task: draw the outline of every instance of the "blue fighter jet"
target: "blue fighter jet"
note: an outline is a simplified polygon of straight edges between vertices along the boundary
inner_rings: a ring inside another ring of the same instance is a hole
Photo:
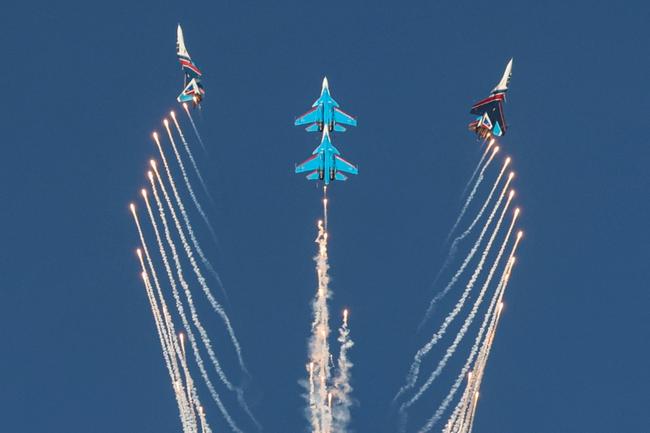
[[[469,124],[469,129],[477,134],[477,136],[483,139],[487,139],[493,136],[499,137],[506,133],[507,127],[505,120],[503,109],[503,104],[510,80],[512,71],[512,58],[507,65],[501,80],[498,84],[492,91],[489,97],[478,102],[472,106],[470,113],[477,116],[474,121]]]
[[[205,91],[201,82],[202,73],[191,59],[185,46],[183,34],[181,27],[179,23],[177,30],[177,54],[184,73],[184,89],[178,97],[177,100],[182,103],[192,102],[195,107],[200,104],[205,94]]]
[[[329,90],[327,77],[324,77],[322,85],[322,90],[319,98],[313,104],[310,110],[295,120],[295,125],[310,125],[305,129],[309,132],[323,131],[325,124],[330,132],[333,131],[342,132],[347,129],[342,125],[357,126],[357,120],[340,109],[338,104],[332,97]]]
[[[321,143],[313,152],[311,157],[302,163],[296,166],[295,173],[303,173],[308,172],[310,173],[306,176],[308,180],[323,180],[326,187],[332,181],[336,180],[341,181],[349,179],[344,173],[356,175],[358,172],[358,168],[341,157],[340,153],[332,143],[330,138],[328,129],[324,128]]]

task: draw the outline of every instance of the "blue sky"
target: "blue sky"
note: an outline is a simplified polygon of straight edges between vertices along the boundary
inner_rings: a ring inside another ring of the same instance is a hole
[[[6,66],[0,72],[5,102],[0,109],[2,122],[0,266],[0,327],[3,341],[0,432],[180,431],[177,412],[133,251],[138,241],[127,206],[145,182],[146,161],[156,153],[149,136],[172,107],[182,79],[175,56],[175,25],[182,22],[189,50],[205,74],[207,96],[198,122],[210,152],[200,162],[218,205],[212,216],[221,244],[209,251],[228,288],[231,314],[253,376],[249,393],[255,411],[268,432],[306,431],[299,381],[303,376],[314,279],[315,222],[320,212],[320,191],[293,173],[293,163],[304,159],[318,141],[291,124],[315,99],[326,74],[335,98],[359,119],[359,127],[335,138],[345,157],[360,165],[360,176],[332,188],[330,222],[334,312],[351,308],[355,399],[352,427],[356,432],[397,430],[389,404],[424,336],[414,331],[432,293],[430,283],[444,258],[443,241],[457,214],[462,189],[481,152],[467,128],[469,106],[495,85],[508,58],[515,57],[506,113],[510,126],[502,147],[513,157],[525,236],[482,391],[475,431],[580,432],[645,431],[650,420],[647,409],[649,317],[648,147],[650,6],[645,2],[409,2],[263,2],[241,1],[181,3],[23,2],[6,5],[2,36]],[[433,405],[412,414],[422,421],[433,409]],[[213,427],[224,430],[213,408]],[[219,335],[217,318],[206,322]]]

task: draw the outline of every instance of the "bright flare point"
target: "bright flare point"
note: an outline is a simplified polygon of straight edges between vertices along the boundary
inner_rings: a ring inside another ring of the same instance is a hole
[[[131,211],[131,212],[135,213],[135,205],[132,203],[130,203],[129,207]]]

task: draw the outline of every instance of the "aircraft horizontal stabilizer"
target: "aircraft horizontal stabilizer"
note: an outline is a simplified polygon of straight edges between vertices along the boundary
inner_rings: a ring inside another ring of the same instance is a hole
[[[314,123],[310,125],[305,129],[308,132],[315,132],[319,131],[319,127],[318,123]]]
[[[335,180],[341,181],[345,181],[349,178],[348,177],[341,173],[337,171],[335,175]]]
[[[320,177],[319,174],[318,170],[317,170],[308,174],[306,177],[309,180],[319,180]]]

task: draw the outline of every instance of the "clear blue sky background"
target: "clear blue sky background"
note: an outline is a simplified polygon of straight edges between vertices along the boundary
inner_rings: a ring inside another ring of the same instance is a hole
[[[525,238],[484,384],[475,432],[603,433],[648,431],[649,285],[649,147],[650,7],[646,1],[620,2],[390,2],[368,2],[128,2],[11,2],[3,6],[3,46],[0,181],[2,196],[0,243],[0,432],[180,432],[177,411],[133,251],[138,241],[127,207],[145,181],[146,160],[156,153],[148,136],[174,104],[182,78],[175,56],[175,25],[183,23],[190,52],[204,72],[207,96],[199,122],[210,153],[200,161],[218,205],[212,216],[222,243],[210,252],[229,290],[231,313],[253,377],[248,393],[266,432],[300,432],[306,429],[298,380],[303,377],[313,288],[314,223],[320,213],[319,190],[292,172],[294,162],[304,160],[318,139],[292,126],[294,116],[303,112],[318,94],[323,74],[328,76],[335,99],[359,118],[359,127],[335,138],[345,156],[360,165],[361,175],[333,188],[330,226],[334,313],[349,305],[355,349],[353,429],[358,432],[395,432],[395,418],[388,405],[424,335],[414,330],[431,293],[429,285],[445,254],[441,244],[458,211],[460,193],[480,154],[478,145],[466,128],[469,105],[493,88],[509,56],[516,58],[506,112],[511,127],[502,145],[514,157]],[[213,405],[207,405],[215,431],[226,431]],[[419,425],[435,406],[413,412],[414,425]],[[219,336],[220,323],[206,311],[207,325]],[[450,383],[456,370],[451,369],[440,384]]]

